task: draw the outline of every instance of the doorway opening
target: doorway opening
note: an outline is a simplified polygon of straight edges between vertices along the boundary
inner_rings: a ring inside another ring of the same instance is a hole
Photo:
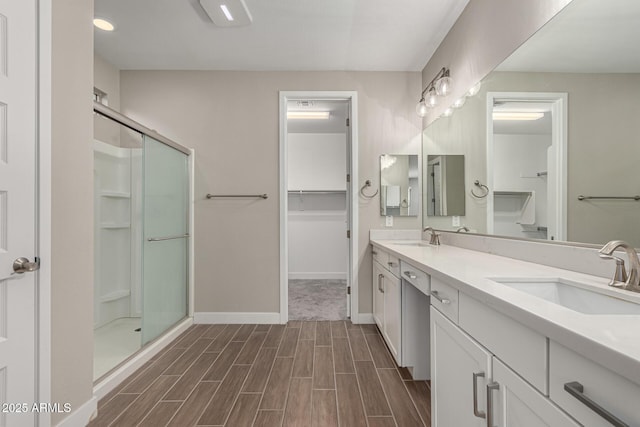
[[[489,190],[487,209],[487,233],[522,238],[530,238],[546,240],[566,240],[566,115],[567,95],[556,93],[487,93],[487,178]]]
[[[352,260],[357,237],[354,232],[354,207],[351,177],[354,173],[354,126],[354,92],[282,92],[281,97],[280,121],[281,129],[281,180],[280,184],[281,200],[281,321],[296,320],[345,320],[352,317],[352,299],[356,293]]]

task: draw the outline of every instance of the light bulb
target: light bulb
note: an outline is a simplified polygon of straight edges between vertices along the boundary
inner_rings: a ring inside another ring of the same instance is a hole
[[[445,75],[436,81],[435,85],[436,93],[441,96],[445,96],[449,94],[451,90],[452,80],[450,77]]]
[[[427,114],[428,110],[428,106],[427,106],[424,98],[423,99],[422,97],[416,106],[416,112],[419,117],[425,117]]]
[[[438,103],[438,98],[436,90],[436,89],[432,86],[428,92],[426,100],[426,105],[429,107],[435,107]]]
[[[465,104],[466,100],[466,96],[462,96],[462,97],[457,99],[452,105],[451,107],[454,108],[460,108]]]
[[[443,117],[450,117],[453,113],[453,109],[450,107],[446,109],[442,114]]]
[[[481,87],[481,83],[479,82],[472,87],[471,87],[467,93],[467,96],[472,96],[476,95],[479,91]]]

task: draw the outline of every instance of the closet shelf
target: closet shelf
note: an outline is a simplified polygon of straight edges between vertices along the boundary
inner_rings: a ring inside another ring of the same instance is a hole
[[[131,197],[130,193],[126,192],[107,191],[103,191],[99,194],[103,197],[112,198],[125,198],[127,199]]]

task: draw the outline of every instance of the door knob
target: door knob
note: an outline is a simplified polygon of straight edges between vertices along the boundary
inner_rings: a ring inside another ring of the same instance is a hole
[[[26,272],[32,272],[38,270],[40,267],[40,263],[38,258],[36,257],[34,262],[30,262],[27,258],[23,257],[19,257],[14,261],[13,265],[13,269],[14,273],[18,274],[22,274]]]

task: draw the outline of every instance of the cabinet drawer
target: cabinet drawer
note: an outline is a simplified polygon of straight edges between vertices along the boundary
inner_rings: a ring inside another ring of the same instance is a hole
[[[615,425],[608,421],[565,389],[565,384],[574,384],[573,391],[578,388],[576,383],[583,387],[583,395],[608,413],[631,426],[640,426],[640,412],[638,408],[640,400],[640,385],[634,383],[602,366],[551,340],[550,347],[550,398],[583,425],[588,426],[604,426]]]
[[[390,254],[387,254],[387,262],[386,266],[389,271],[394,275],[397,277],[400,277],[400,263],[399,258],[396,257]]]
[[[386,268],[387,268],[388,256],[387,252],[384,251],[374,246],[372,246],[372,254],[373,260],[378,262]]]
[[[547,340],[545,336],[538,333],[509,317],[498,312],[492,308],[466,295],[461,292],[459,304],[459,321],[460,327],[473,337],[542,393],[548,396],[547,374],[548,370],[547,359]]]
[[[431,280],[431,304],[452,321],[457,324],[458,322],[458,290],[448,285],[436,278],[432,277]]]
[[[426,273],[415,267],[404,260],[400,262],[400,266],[401,278],[409,282],[424,294],[429,295],[430,293],[430,276]]]

